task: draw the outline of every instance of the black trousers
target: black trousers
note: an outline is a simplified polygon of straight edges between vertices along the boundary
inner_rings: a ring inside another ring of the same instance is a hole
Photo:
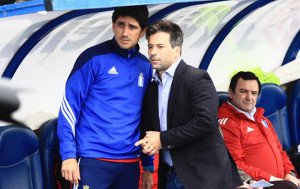
[[[293,182],[285,180],[281,181],[271,181],[270,183],[274,184],[274,186],[266,188],[267,189],[298,189],[298,188]]]

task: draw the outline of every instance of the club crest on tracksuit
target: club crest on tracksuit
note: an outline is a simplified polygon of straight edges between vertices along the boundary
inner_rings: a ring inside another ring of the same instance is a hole
[[[138,85],[139,87],[143,87],[144,85],[144,75],[145,74],[141,73],[139,75],[138,81]]]

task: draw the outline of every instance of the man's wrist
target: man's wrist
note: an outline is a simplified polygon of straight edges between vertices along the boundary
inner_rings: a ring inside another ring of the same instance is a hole
[[[249,184],[254,180],[251,178],[249,178],[245,180],[244,181],[243,183]]]
[[[155,166],[143,166],[143,170],[145,171],[149,171],[153,173],[154,173],[155,170]]]
[[[293,170],[291,170],[289,174],[295,177],[296,177],[296,172]]]

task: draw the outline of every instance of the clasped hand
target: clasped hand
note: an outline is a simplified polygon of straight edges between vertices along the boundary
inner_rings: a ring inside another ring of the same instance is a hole
[[[135,146],[140,146],[144,149],[141,151],[145,154],[149,155],[149,156],[158,154],[160,149],[162,148],[161,142],[160,139],[160,132],[154,131],[147,131],[146,134],[146,136],[142,139],[135,143]]]

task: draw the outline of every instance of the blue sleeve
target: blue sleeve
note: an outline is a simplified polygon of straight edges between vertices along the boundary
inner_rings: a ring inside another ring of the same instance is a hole
[[[76,62],[70,75],[66,83],[64,96],[62,100],[58,117],[58,124],[57,133],[59,138],[60,148],[60,153],[63,160],[71,158],[76,158],[76,149],[75,136],[76,132],[75,132],[82,106],[88,93],[89,89],[92,85],[94,80],[92,59],[85,62],[82,61],[82,58],[79,57]]]
[[[154,157],[155,156],[149,156],[143,153],[141,153],[141,165],[144,166],[154,166],[154,161],[153,163]]]

